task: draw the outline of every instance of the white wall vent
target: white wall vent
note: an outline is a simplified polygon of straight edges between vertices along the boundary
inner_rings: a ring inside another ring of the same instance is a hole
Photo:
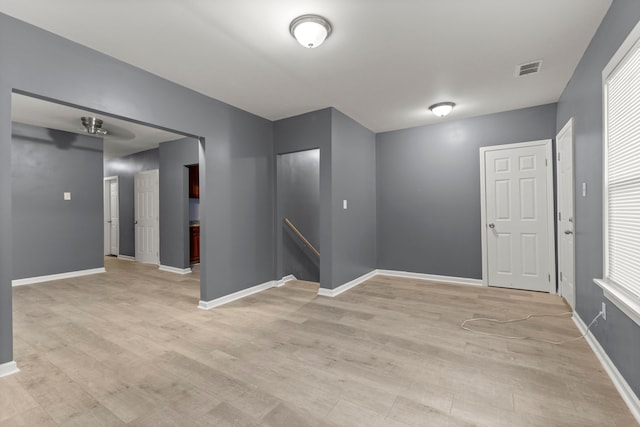
[[[516,68],[516,76],[518,77],[533,74],[540,72],[542,60],[534,61],[518,65]]]

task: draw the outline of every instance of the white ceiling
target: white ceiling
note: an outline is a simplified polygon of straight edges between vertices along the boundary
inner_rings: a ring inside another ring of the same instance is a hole
[[[93,136],[104,140],[104,158],[109,159],[124,156],[157,147],[162,142],[180,139],[184,136],[122,120],[38,99],[31,97],[12,93],[12,122],[21,123],[80,134],[92,135],[87,134],[81,122],[81,116],[92,116],[103,120],[103,128],[109,132],[106,136]]]
[[[446,120],[450,120],[556,102],[608,8],[612,0],[275,0],[101,0],[0,0],[0,11],[102,52],[200,92],[268,119],[274,120],[330,106],[335,107],[375,132],[385,131],[439,122],[426,108],[431,104],[441,101],[454,101],[458,106]],[[289,35],[289,22],[300,14],[323,14],[333,25],[333,34],[317,49],[304,49]],[[543,58],[541,74],[515,78],[516,65]]]

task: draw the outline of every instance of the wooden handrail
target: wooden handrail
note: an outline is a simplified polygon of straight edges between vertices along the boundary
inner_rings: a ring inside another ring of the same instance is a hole
[[[290,227],[293,232],[307,245],[316,256],[320,257],[320,253],[318,251],[304,236],[293,224],[288,218],[284,218],[284,221],[287,226]]]

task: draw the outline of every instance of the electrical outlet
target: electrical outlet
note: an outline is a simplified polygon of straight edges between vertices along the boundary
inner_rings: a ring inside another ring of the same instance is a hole
[[[605,302],[602,302],[601,310],[602,312],[602,316],[603,320],[606,320],[606,306]]]

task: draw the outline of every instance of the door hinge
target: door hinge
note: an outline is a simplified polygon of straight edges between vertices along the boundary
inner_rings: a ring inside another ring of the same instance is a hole
[[[548,159],[545,158],[545,166],[548,167]]]
[[[560,161],[561,156],[559,151],[557,154],[557,161]]]
[[[548,277],[548,281],[550,282],[551,281],[551,277],[549,272]]]
[[[562,217],[561,216],[561,212],[558,212],[558,221],[559,221],[563,220],[561,219]]]
[[[560,280],[562,283],[563,279],[563,274],[564,273],[560,272]]]

